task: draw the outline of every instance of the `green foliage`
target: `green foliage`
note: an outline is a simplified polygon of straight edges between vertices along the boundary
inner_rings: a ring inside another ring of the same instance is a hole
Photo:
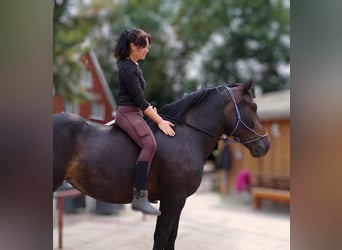
[[[215,14],[212,18],[219,17],[219,22],[209,20],[206,26],[208,30],[204,30],[209,36],[215,34],[211,41],[207,38],[207,53],[203,55],[203,70],[204,74],[198,79],[202,85],[207,85],[225,82],[233,83],[245,81],[248,77],[252,79],[263,88],[265,92],[277,90],[285,86],[288,81],[288,76],[282,76],[277,69],[279,61],[285,64],[289,64],[289,49],[286,44],[283,44],[281,39],[289,37],[289,11],[280,4],[280,1],[258,0],[253,1],[233,0],[227,5],[220,3],[220,8],[216,8]]]
[[[82,86],[79,79],[80,75],[80,70],[84,68],[83,64],[80,62],[80,58],[85,51],[81,48],[80,44],[84,41],[85,35],[91,30],[91,26],[87,25],[87,20],[79,17],[73,17],[68,13],[69,1],[62,1],[61,5],[55,4],[54,8],[53,47],[53,51],[54,55],[53,60],[53,80],[56,93],[63,95],[68,101],[76,101],[91,100],[92,97]]]
[[[155,1],[151,0],[141,1],[135,0],[119,1],[93,0],[86,4],[79,0],[65,1],[55,9],[54,22],[54,82],[56,89],[61,89],[72,98],[72,93],[80,89],[69,87],[79,85],[79,71],[82,66],[76,58],[86,49],[92,48],[97,56],[114,96],[116,97],[117,81],[117,66],[113,56],[113,50],[117,37],[123,30],[134,27],[142,28],[152,35],[152,42],[149,54],[146,60],[139,62],[147,82],[146,97],[149,101],[155,101],[160,106],[182,96],[184,92],[192,91],[201,86],[213,86],[228,82],[232,83],[241,82],[251,78],[267,92],[289,87],[289,76],[281,74],[278,69],[279,64],[288,65],[290,60],[289,51],[289,9],[283,5],[281,0],[215,0],[211,1],[189,0],[169,0]],[[77,15],[71,15],[69,1],[79,10]],[[82,44],[88,40],[88,45],[83,48]]]

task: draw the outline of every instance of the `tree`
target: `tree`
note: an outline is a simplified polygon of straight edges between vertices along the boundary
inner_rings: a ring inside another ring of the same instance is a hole
[[[72,0],[73,5],[67,5],[66,1],[55,7],[54,24],[54,78],[55,86],[62,86],[65,92],[79,90],[79,71],[82,66],[76,59],[86,49],[94,49],[114,96],[116,96],[117,82],[117,67],[113,54],[116,39],[123,30],[134,27],[139,27],[152,34],[152,43],[149,55],[145,61],[140,62],[147,84],[145,95],[148,100],[157,102],[159,106],[178,98],[185,92],[192,91],[201,86],[213,86],[228,82],[232,83],[241,82],[251,78],[267,92],[288,87],[289,75],[282,75],[279,69],[279,65],[289,65],[289,8],[283,4],[285,0],[257,0],[253,1],[241,0],[220,0],[208,2],[197,0],[166,0],[158,1],[148,0],[143,2],[136,0],[118,1],[96,0],[89,1]]]
[[[196,61],[199,66],[192,79],[197,80],[199,85],[216,85],[229,82],[229,83],[244,82],[247,78],[251,78],[267,92],[277,90],[288,86],[288,75],[282,75],[278,68],[280,64],[289,65],[289,9],[285,6],[283,1],[255,0],[256,1],[239,0],[207,2],[190,0],[179,1],[180,5],[179,10],[173,22],[177,36],[182,39],[183,45],[179,52],[179,57],[183,57],[184,62],[178,65],[178,73],[188,63],[192,66]]]
[[[89,101],[94,99],[92,95],[84,88],[81,82],[81,71],[85,69],[81,59],[84,54],[98,44],[101,37],[99,30],[103,27],[101,11],[108,7],[108,1],[96,1],[90,4],[84,4],[82,0],[75,0],[71,1],[61,0],[60,1],[54,0],[53,41],[54,41],[53,52],[54,56],[53,67],[53,80],[56,93],[62,95],[67,100],[71,102]]]

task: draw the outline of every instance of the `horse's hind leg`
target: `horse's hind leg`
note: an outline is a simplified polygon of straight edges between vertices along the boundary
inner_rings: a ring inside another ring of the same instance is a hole
[[[65,152],[60,152],[63,151],[59,149],[55,143],[54,148],[54,154],[53,173],[53,191],[57,190],[62,184],[64,180],[66,171],[67,170],[68,158],[64,156],[67,155]]]
[[[65,170],[64,168],[60,166],[56,166],[56,164],[54,164],[53,173],[53,192],[59,188],[62,184],[64,180]]]
[[[154,243],[153,250],[174,250],[174,246],[175,242],[177,236],[178,226],[180,215],[185,203],[185,199],[169,201],[161,200],[160,207],[161,215],[158,217],[154,235]]]
[[[73,155],[75,142],[75,137],[73,134],[78,128],[82,127],[82,120],[76,123],[75,119],[71,121],[69,115],[65,114],[59,114],[54,116],[53,129],[53,191],[54,191],[61,186],[64,180],[68,164]]]

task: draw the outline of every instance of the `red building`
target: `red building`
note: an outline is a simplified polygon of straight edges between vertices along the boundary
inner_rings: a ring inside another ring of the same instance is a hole
[[[55,95],[53,97],[53,113],[68,112],[75,113],[87,119],[97,121],[103,123],[113,120],[115,110],[117,109],[117,105],[110,90],[101,68],[94,52],[95,51],[89,51],[83,56],[82,61],[85,66],[85,70],[81,72],[81,77],[80,81],[83,86],[90,92],[95,96],[95,101],[91,102],[73,103],[68,102],[64,100],[63,96]]]

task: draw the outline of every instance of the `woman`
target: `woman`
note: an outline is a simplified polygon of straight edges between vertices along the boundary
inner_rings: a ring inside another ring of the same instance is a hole
[[[148,193],[146,185],[149,168],[156,151],[156,141],[152,131],[143,118],[144,114],[157,124],[160,130],[166,135],[171,136],[175,135],[173,128],[174,124],[161,118],[144,97],[144,89],[146,84],[141,70],[137,62],[146,58],[151,40],[151,35],[140,29],[131,29],[125,31],[120,35],[114,50],[114,55],[117,61],[119,69],[118,104],[119,107],[116,116],[116,124],[124,130],[140,148],[141,150],[136,163],[135,172],[135,181],[133,191],[133,195],[132,208],[147,214],[160,215],[160,211],[154,208],[148,201]]]

